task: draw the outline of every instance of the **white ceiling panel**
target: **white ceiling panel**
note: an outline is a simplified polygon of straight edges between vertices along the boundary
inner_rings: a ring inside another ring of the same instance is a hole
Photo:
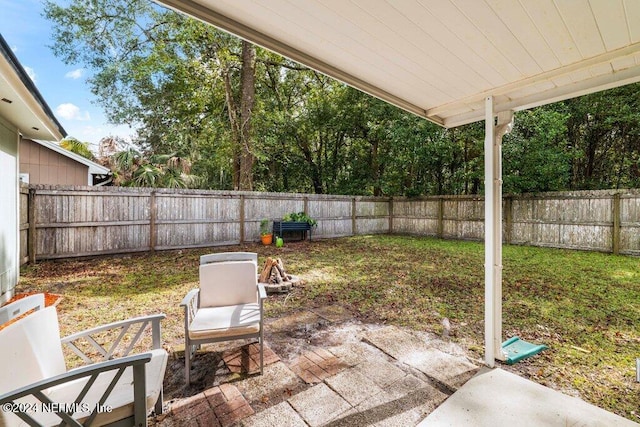
[[[188,14],[292,59],[441,125],[451,127],[484,119],[484,98],[494,95],[496,112],[508,109],[519,110],[634,82],[640,81],[640,1],[633,0],[158,0],[158,2]]]

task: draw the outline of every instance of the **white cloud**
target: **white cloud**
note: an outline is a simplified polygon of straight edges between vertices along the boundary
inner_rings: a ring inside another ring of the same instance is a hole
[[[75,70],[67,72],[65,75],[66,78],[77,79],[78,79],[83,76],[84,70],[85,69],[80,68]]]
[[[56,113],[63,118],[69,120],[76,120],[85,121],[90,120],[89,112],[82,112],[79,107],[71,103],[65,103],[59,105],[56,109]]]
[[[35,84],[37,76],[33,68],[26,66],[24,66],[24,68],[27,74]]]
[[[15,53],[18,52],[18,47],[16,45],[12,45],[14,46],[11,46],[11,50]]]

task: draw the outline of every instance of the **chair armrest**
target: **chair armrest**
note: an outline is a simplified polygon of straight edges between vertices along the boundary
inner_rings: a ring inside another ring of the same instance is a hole
[[[265,289],[264,284],[260,283],[258,283],[258,294],[259,298],[261,301],[267,298],[266,290]]]
[[[152,349],[161,349],[161,332],[160,321],[167,316],[161,313],[159,314],[151,315],[128,319],[123,321],[119,321],[100,326],[70,335],[61,339],[61,343],[68,346],[86,363],[90,364],[95,362],[83,351],[78,348],[74,342],[82,339],[89,343],[92,349],[97,351],[101,356],[101,360],[108,360],[113,358],[115,352],[133,325],[139,325],[134,337],[123,351],[122,356],[128,356],[131,351],[138,342],[147,326],[151,324],[152,334]],[[96,334],[117,329],[121,329],[118,335],[108,348],[98,343],[92,336]]]
[[[184,307],[185,334],[188,334],[188,328],[196,314],[198,312],[199,290],[198,288],[190,290],[180,304],[180,306]]]
[[[146,424],[146,417],[147,413],[146,400],[145,366],[152,358],[151,353],[145,353],[94,364],[77,369],[49,378],[28,385],[0,396],[0,406],[7,403],[15,403],[20,398],[31,396],[46,405],[52,405],[59,404],[59,408],[70,407],[68,412],[61,410],[55,412],[62,422],[72,426],[79,426],[83,425],[71,417],[81,406],[90,389],[100,374],[111,371],[118,371],[115,375],[97,403],[104,404],[122,375],[125,369],[131,366],[133,370],[134,404],[134,417],[138,426],[138,420]],[[44,390],[87,377],[85,385],[79,388],[79,393],[74,402],[54,402],[52,393],[45,394]],[[34,404],[17,404],[12,406],[17,416],[31,425],[41,425],[33,417],[34,413],[43,412],[54,413],[38,409]],[[92,411],[88,419],[84,421],[84,425],[89,425],[98,414],[99,408],[86,408],[87,412]]]
[[[197,296],[199,293],[199,289],[196,288],[189,291],[180,304],[180,306],[186,306],[190,303],[192,302],[193,298]]]

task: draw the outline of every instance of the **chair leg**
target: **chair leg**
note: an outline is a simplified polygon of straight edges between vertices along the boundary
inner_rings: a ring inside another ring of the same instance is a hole
[[[158,398],[157,402],[156,400],[154,411],[155,409],[155,415],[159,415],[163,414],[163,391],[161,388]]]
[[[190,376],[191,362],[192,346],[187,340],[185,347],[185,376],[186,384],[190,386]]]
[[[262,328],[261,327],[259,342],[260,340],[260,369],[261,375],[263,375],[264,359],[264,353],[263,349],[264,345],[264,340]]]

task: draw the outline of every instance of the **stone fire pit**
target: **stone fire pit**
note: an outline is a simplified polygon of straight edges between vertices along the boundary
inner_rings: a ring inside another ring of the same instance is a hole
[[[291,275],[286,273],[282,260],[279,258],[272,258],[268,257],[258,278],[258,282],[263,284],[267,293],[286,293],[290,291],[292,287],[302,280],[297,276]]]

